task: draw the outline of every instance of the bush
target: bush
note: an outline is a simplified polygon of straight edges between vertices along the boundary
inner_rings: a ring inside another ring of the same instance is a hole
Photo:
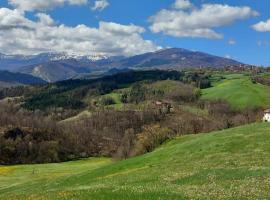
[[[113,105],[115,104],[115,100],[111,97],[103,97],[102,99],[101,97],[100,103],[102,106],[106,106]]]
[[[130,156],[134,156],[141,155],[145,153],[153,151],[154,149],[162,144],[169,139],[173,138],[175,135],[175,134],[171,129],[165,128],[161,128],[160,125],[147,125],[149,126],[145,126],[143,130],[140,134],[137,135],[137,140],[131,152],[130,151]]]
[[[121,102],[125,104],[128,103],[128,95],[129,94],[125,93],[121,95],[120,100]]]
[[[168,93],[166,96],[169,99],[176,102],[193,102],[199,99],[201,92],[200,94],[200,90],[195,88],[190,85],[185,84],[181,83],[179,83],[179,87],[174,88],[174,90]]]

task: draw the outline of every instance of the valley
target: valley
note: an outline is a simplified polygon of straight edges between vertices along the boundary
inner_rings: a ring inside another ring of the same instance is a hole
[[[266,200],[270,199],[270,63],[269,55],[270,43],[270,27],[269,0],[254,1],[250,0],[233,1],[179,0],[162,1],[146,0],[0,0],[0,200]]]
[[[53,83],[26,82],[18,86],[14,85],[0,88],[0,199],[123,199],[127,197],[133,199],[233,199],[237,198],[256,199],[267,197],[269,192],[268,147],[268,134],[270,127],[268,123],[261,123],[264,110],[270,107],[270,86],[268,82],[270,72],[268,68],[203,68],[176,70],[114,70],[103,76],[88,78],[71,79]],[[14,73],[8,72],[11,81]]]

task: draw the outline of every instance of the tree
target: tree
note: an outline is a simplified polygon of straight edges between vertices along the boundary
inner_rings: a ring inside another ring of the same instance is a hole
[[[142,83],[135,83],[132,87],[130,93],[129,101],[132,102],[136,102],[134,103],[138,104],[143,101],[145,100],[145,93],[147,89]]]
[[[125,132],[125,134],[121,142],[121,144],[117,151],[116,158],[125,159],[129,158],[130,154],[131,151],[134,145],[136,138],[135,132],[134,129],[127,129]]]
[[[115,100],[111,97],[105,97],[101,98],[100,102],[102,106],[107,106],[115,104]]]

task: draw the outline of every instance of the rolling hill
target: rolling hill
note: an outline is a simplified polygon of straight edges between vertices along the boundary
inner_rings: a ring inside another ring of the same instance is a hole
[[[226,101],[230,103],[233,108],[240,109],[250,107],[265,107],[270,106],[270,87],[258,83],[254,85],[249,77],[242,74],[233,74],[231,75],[225,75],[222,80],[215,82],[213,87],[206,89],[202,90],[202,99],[214,100],[221,99]]]
[[[270,199],[270,151],[269,147],[270,135],[270,123],[259,123],[207,134],[183,136],[166,143],[152,153],[118,162],[114,162],[106,158],[93,158],[79,161],[56,164],[10,166],[0,167],[0,199],[11,199],[110,199],[214,199]]]
[[[176,71],[149,70],[147,71],[135,71],[131,70],[126,72],[113,75],[110,75],[95,79],[72,79],[46,85],[41,88],[40,87],[38,91],[34,91],[24,103],[25,107],[32,110],[37,109],[43,110],[54,105],[58,107],[67,108],[75,108],[73,109],[83,108],[88,104],[84,102],[87,98],[95,96],[98,94],[106,94],[110,93],[115,89],[120,89],[134,83],[142,81],[154,81],[171,79],[172,80],[180,80],[184,74],[180,72]]]

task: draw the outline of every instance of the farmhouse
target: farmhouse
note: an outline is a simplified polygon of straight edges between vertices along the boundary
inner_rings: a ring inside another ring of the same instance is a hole
[[[154,102],[154,104],[158,109],[160,112],[161,113],[166,114],[170,113],[172,108],[173,108],[170,102],[162,101],[158,101]]]
[[[263,121],[266,122],[270,122],[270,109],[266,110],[265,109],[264,114]]]

